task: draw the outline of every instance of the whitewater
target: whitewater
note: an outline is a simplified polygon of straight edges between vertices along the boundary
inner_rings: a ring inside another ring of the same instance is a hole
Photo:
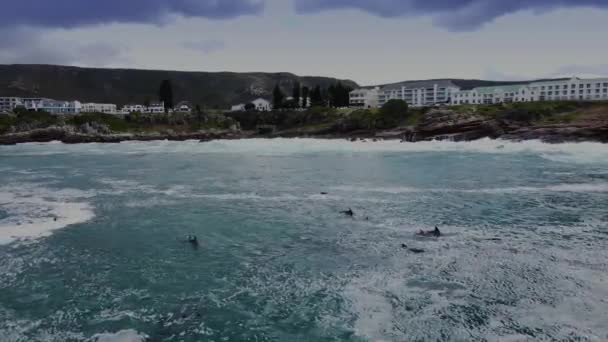
[[[227,141],[145,142],[67,145],[56,143],[0,146],[0,341],[92,341],[96,342],[191,341],[608,341],[608,145],[593,143],[547,144],[537,141],[514,142],[495,140],[408,143],[305,139],[252,139]],[[422,238],[415,233],[438,226],[443,232],[442,238]],[[194,233],[201,244],[197,249],[183,240]],[[339,214],[350,207],[356,215],[352,218]],[[425,251],[417,254],[402,248],[402,244]]]

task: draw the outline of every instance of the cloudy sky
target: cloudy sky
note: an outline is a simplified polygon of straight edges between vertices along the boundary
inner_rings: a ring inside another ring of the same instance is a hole
[[[2,0],[3,6],[0,17],[0,63],[36,63],[107,67],[215,71],[287,71],[302,75],[319,75],[353,79],[361,84],[374,84],[405,80],[452,77],[508,80],[560,76],[608,76],[608,0],[232,0]]]

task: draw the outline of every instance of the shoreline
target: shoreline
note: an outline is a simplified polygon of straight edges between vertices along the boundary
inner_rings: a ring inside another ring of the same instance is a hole
[[[375,132],[369,131],[360,131],[345,133],[331,133],[309,132],[305,133],[287,132],[279,132],[271,134],[258,134],[248,131],[205,131],[189,133],[167,134],[156,133],[146,134],[97,134],[93,135],[69,133],[62,129],[54,128],[40,129],[19,133],[0,135],[0,146],[6,146],[30,143],[42,143],[59,142],[65,144],[81,144],[94,143],[115,144],[125,142],[178,141],[193,141],[206,142],[218,140],[269,139],[285,138],[289,139],[304,138],[328,140],[342,140],[371,142],[384,141],[396,141],[412,143],[434,141],[464,142],[485,139],[500,140],[516,142],[536,140],[552,144],[585,142],[608,143],[608,127],[588,128],[583,128],[528,127],[499,134],[479,134],[469,135],[471,132],[460,132],[433,136],[416,139],[417,132],[407,129]]]

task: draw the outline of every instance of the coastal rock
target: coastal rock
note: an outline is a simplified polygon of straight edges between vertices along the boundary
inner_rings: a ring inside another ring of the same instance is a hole
[[[161,140],[182,141],[191,140],[208,141],[216,139],[236,139],[248,136],[250,133],[236,132],[228,130],[214,131],[204,131],[188,133],[180,133],[170,132],[170,134],[161,134],[157,133],[133,135],[131,134],[102,134],[99,132],[105,130],[101,127],[96,127],[92,126],[84,127],[79,127],[75,130],[70,126],[55,126],[42,129],[36,129],[25,132],[13,133],[0,135],[0,145],[11,145],[29,142],[43,142],[60,141],[67,144],[88,143],[118,143],[124,141],[148,141]],[[93,134],[83,133],[83,131],[88,132]]]
[[[419,125],[411,130],[404,133],[404,140],[413,142],[417,141],[434,140],[467,141],[488,137],[493,138],[499,137],[504,131],[499,122],[473,113],[460,113],[447,109],[434,109],[426,113]]]
[[[503,139],[519,141],[524,140],[539,140],[550,143],[574,142],[589,141],[594,141],[608,143],[608,125],[588,126],[590,127],[571,125],[548,125],[546,126],[541,126],[521,127],[499,137]]]

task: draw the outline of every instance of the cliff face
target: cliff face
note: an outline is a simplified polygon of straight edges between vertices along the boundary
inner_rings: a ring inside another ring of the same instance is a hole
[[[274,85],[279,84],[286,94],[291,94],[293,84],[297,81],[304,86],[313,87],[317,85],[326,87],[339,81],[335,78],[321,77],[303,77],[288,73],[270,73],[188,72],[149,70],[83,68],[76,67],[46,65],[0,65],[0,96],[47,97],[62,100],[78,100],[86,102],[107,102],[121,105],[132,102],[140,103],[157,100],[161,80],[168,79],[172,81],[175,101],[187,100],[209,107],[225,108],[232,104],[249,101],[257,97],[271,98]],[[358,86],[354,81],[342,80],[343,84],[354,88]]]

